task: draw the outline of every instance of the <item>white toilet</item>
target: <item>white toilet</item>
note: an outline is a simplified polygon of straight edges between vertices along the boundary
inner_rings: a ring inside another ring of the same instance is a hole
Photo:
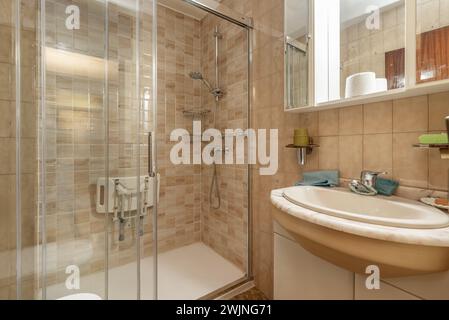
[[[101,300],[103,299],[99,296],[95,294],[87,293],[79,293],[81,294],[76,294],[65,296],[61,298],[57,299],[58,300],[85,300],[83,301],[92,300]]]

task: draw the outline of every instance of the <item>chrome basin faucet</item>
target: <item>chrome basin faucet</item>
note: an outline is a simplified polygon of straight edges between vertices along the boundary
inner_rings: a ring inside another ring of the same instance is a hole
[[[386,172],[363,171],[362,171],[361,175],[360,180],[354,180],[349,184],[349,188],[355,193],[361,195],[370,196],[374,196],[378,194],[378,192],[375,188],[378,176],[383,174],[383,175],[388,173]]]

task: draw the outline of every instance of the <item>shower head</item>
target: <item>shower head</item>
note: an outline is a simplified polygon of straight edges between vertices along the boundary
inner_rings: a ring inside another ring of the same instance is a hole
[[[190,72],[189,75],[191,79],[196,80],[201,80],[207,88],[211,91],[213,90],[212,86],[210,84],[207,80],[205,80],[202,74],[203,73],[197,72]]]
[[[202,73],[198,72],[190,72],[189,76],[194,80],[204,80]]]

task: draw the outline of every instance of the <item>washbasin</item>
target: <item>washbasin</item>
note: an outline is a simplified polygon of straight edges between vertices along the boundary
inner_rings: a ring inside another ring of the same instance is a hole
[[[391,199],[384,197],[367,197],[341,190],[312,187],[292,187],[284,190],[283,196],[289,201],[299,206],[321,213],[338,217],[372,224],[403,228],[418,229],[432,229],[443,228],[449,226],[449,215],[444,212],[417,202],[395,197]]]
[[[285,230],[304,248],[311,253],[340,267],[365,276],[367,268],[373,265],[379,267],[382,278],[402,277],[436,273],[449,271],[449,217],[445,212],[423,205],[418,202],[397,197],[369,197],[358,195],[342,189],[331,189],[311,187],[292,187],[271,191],[271,201],[276,209],[272,211],[274,220]]]

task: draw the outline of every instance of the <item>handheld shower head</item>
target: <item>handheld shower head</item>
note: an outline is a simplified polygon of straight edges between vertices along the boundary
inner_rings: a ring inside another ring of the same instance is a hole
[[[213,90],[212,86],[210,84],[207,80],[205,80],[202,74],[203,73],[197,72],[190,72],[189,74],[190,78],[194,80],[198,80],[202,81],[207,88],[211,91]]]
[[[202,74],[199,72],[190,72],[189,74],[190,78],[192,78],[194,80],[202,80],[204,79]]]

